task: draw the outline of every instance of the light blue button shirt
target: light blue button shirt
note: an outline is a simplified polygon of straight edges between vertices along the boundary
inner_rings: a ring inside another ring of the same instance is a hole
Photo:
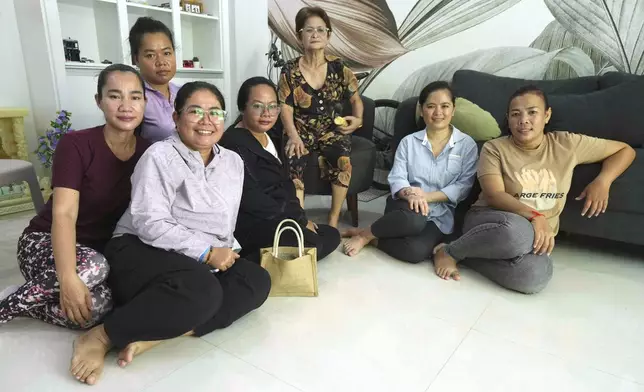
[[[438,157],[434,157],[431,144],[427,137],[426,130],[422,130],[409,135],[402,139],[397,149],[393,166],[388,178],[393,198],[402,189],[409,186],[420,187],[426,192],[442,191],[448,198],[448,202],[431,203],[428,220],[433,221],[443,234],[451,234],[454,228],[454,211],[457,204],[466,198],[475,180],[478,155],[477,145],[473,139],[453,126],[453,131],[449,141]]]

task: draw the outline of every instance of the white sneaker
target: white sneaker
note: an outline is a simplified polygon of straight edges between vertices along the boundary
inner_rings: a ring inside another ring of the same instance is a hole
[[[10,285],[0,292],[0,301],[1,301],[8,297],[8,296],[12,294],[16,291],[22,286],[20,285]]]

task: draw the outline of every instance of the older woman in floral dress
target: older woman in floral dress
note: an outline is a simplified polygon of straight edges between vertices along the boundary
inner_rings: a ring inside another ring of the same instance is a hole
[[[279,99],[282,107],[281,117],[288,140],[286,144],[286,151],[289,161],[290,175],[295,185],[298,197],[303,206],[304,192],[303,175],[309,151],[313,150],[319,153],[323,177],[330,179],[332,186],[332,205],[328,220],[329,225],[336,227],[351,178],[351,169],[350,156],[351,143],[350,134],[362,126],[363,104],[357,91],[358,84],[353,72],[338,58],[325,55],[325,50],[331,34],[331,24],[328,16],[323,9],[316,7],[304,7],[296,15],[296,31],[304,49],[304,55],[288,62],[282,69],[279,84]],[[339,119],[339,110],[347,100],[352,105],[352,115]]]

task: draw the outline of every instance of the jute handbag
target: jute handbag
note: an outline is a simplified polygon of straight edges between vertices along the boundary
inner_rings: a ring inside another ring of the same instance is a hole
[[[317,248],[304,248],[304,236],[298,223],[290,219],[285,219],[278,226],[275,232],[273,247],[261,249],[261,266],[268,271],[272,282],[270,296],[318,296],[317,268]],[[280,238],[283,232],[289,230],[294,232],[298,243],[298,247],[279,246]],[[294,227],[288,226],[281,227],[287,223],[292,223]]]

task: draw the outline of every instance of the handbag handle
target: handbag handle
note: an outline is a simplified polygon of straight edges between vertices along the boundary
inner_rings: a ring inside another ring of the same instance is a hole
[[[303,239],[304,237],[301,227],[295,220],[287,218],[281,221],[275,230],[276,236],[284,224],[288,223],[292,223],[294,227],[299,233],[301,238]]]
[[[293,231],[296,237],[298,243],[298,247],[299,257],[302,257],[304,250],[304,245],[303,240],[304,236],[302,231],[298,223],[293,220],[289,219],[285,219],[278,225],[274,239],[273,248],[273,256],[278,258],[278,249],[281,236],[283,232],[288,230]],[[295,227],[288,226],[282,227],[286,223],[294,223]]]

